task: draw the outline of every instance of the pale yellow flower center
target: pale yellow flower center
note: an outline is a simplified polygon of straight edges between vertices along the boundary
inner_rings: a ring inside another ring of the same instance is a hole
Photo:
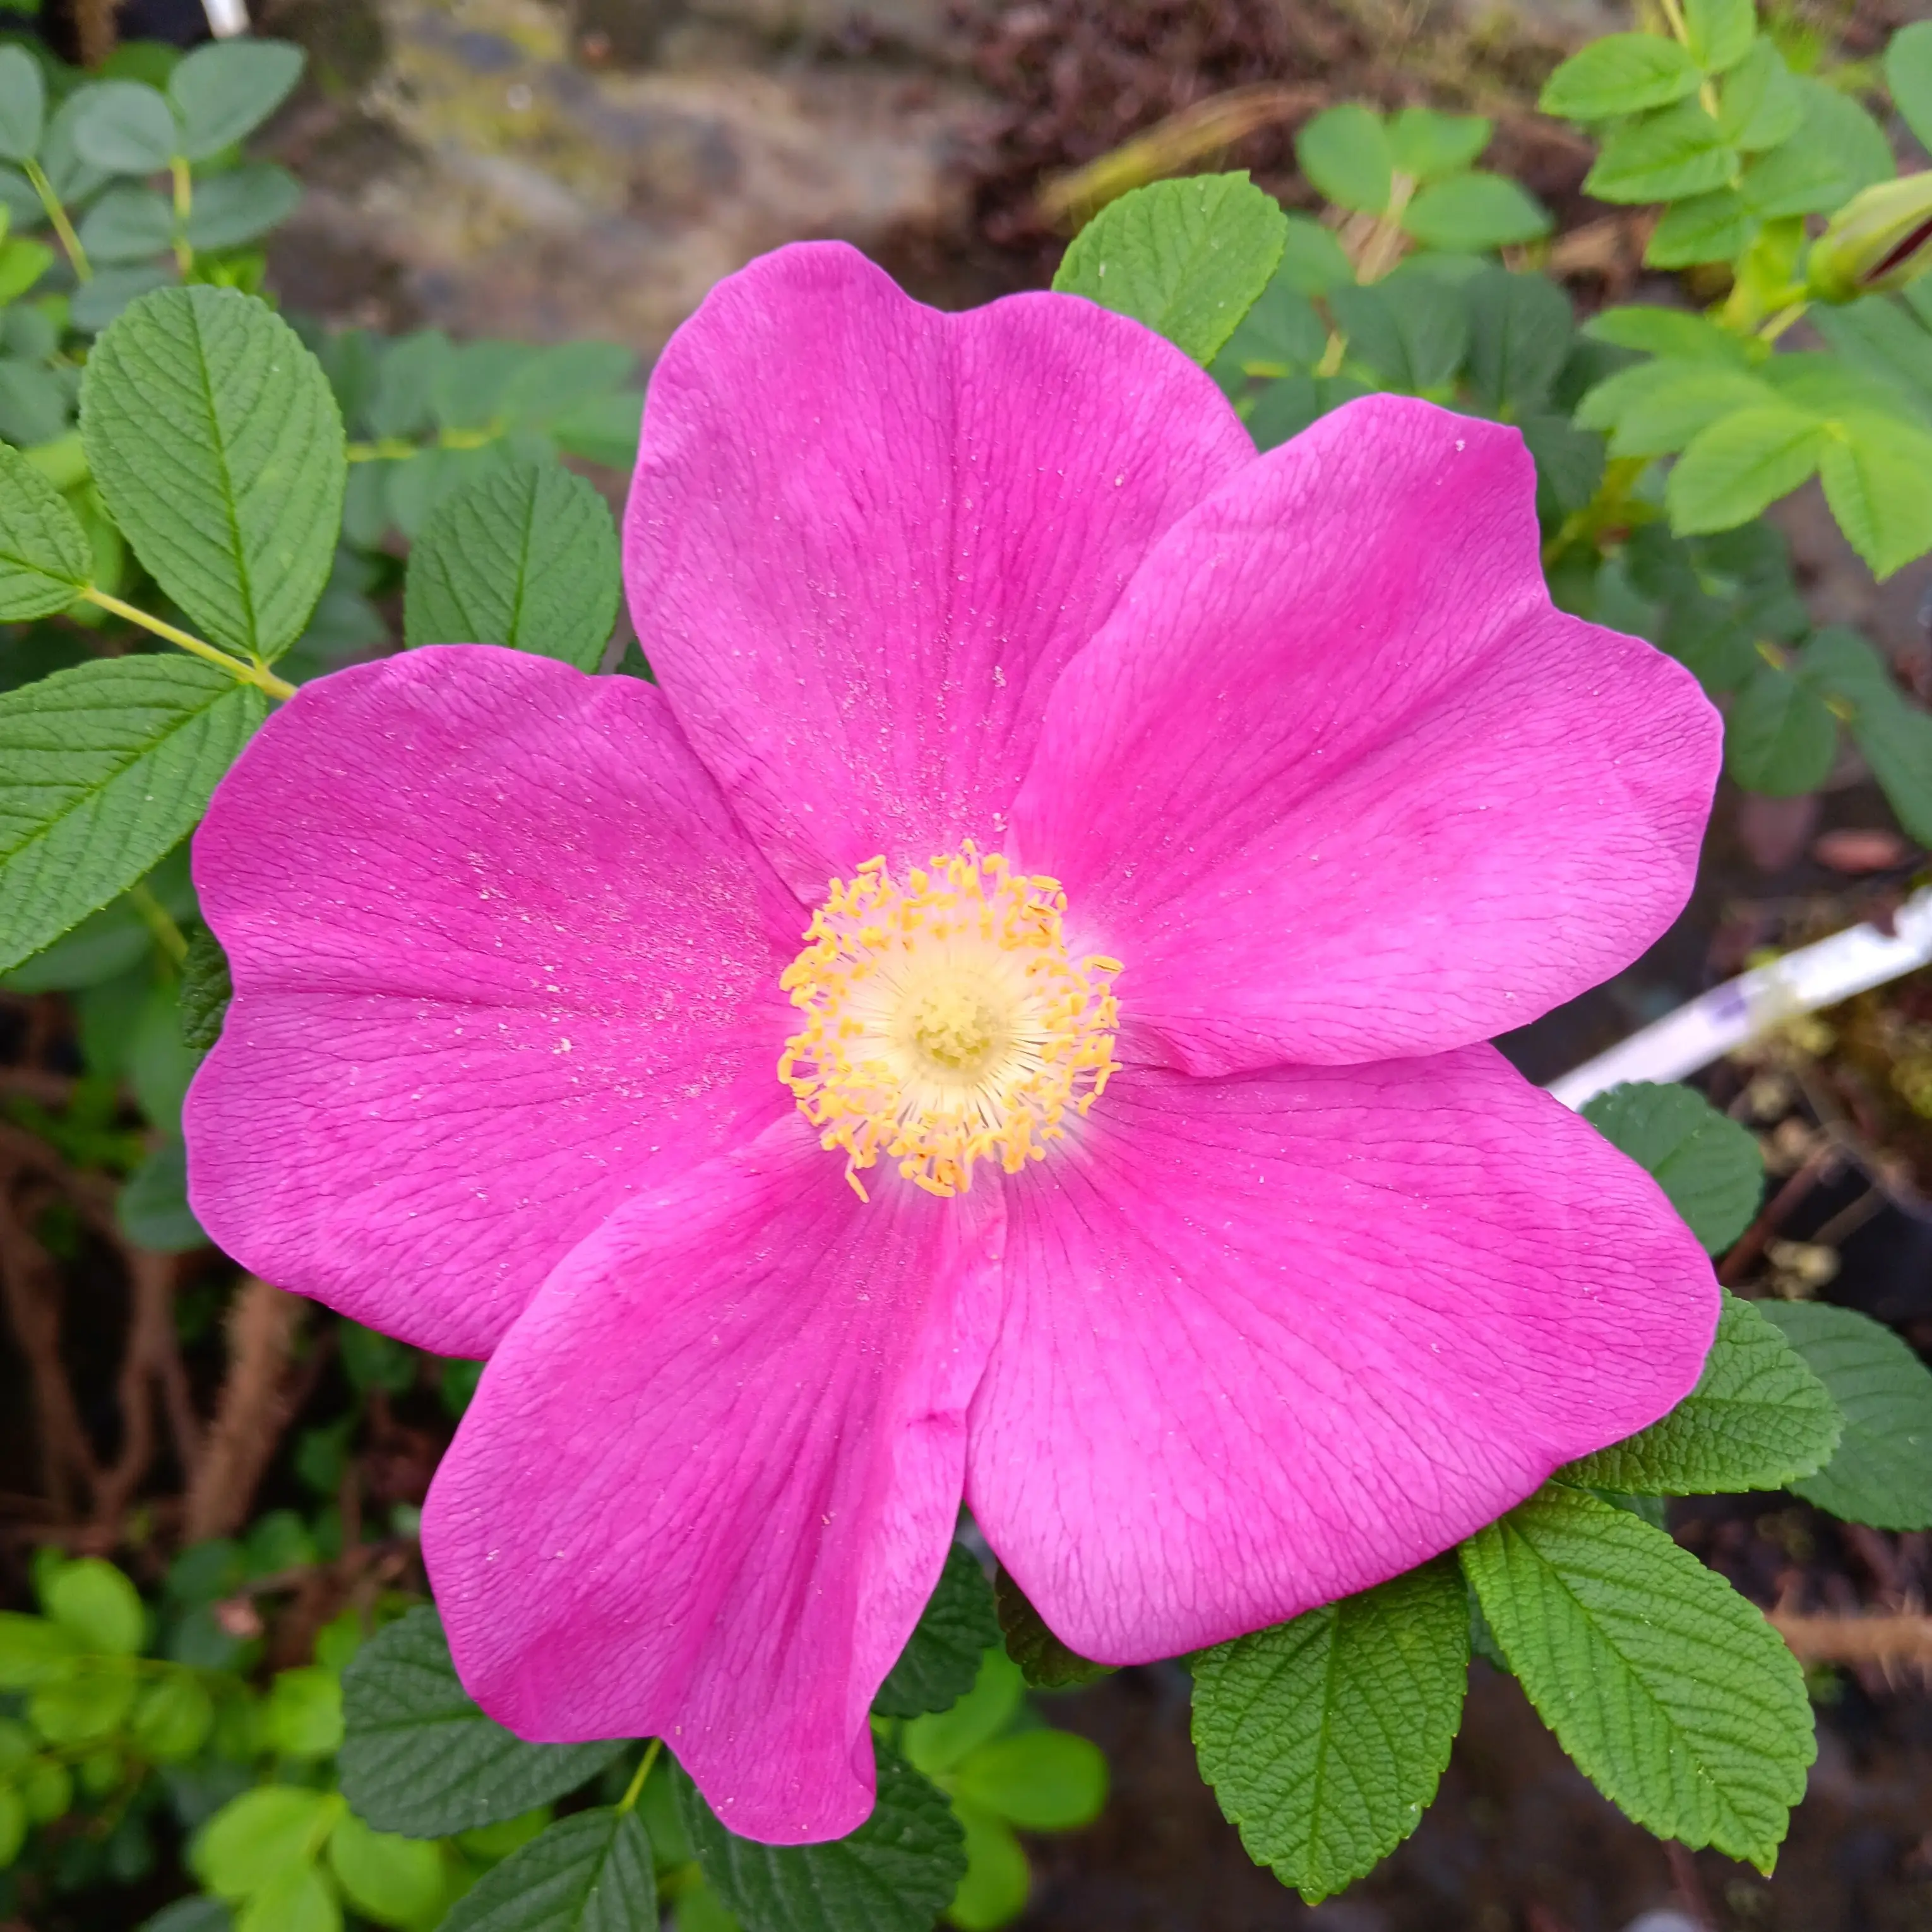
[[[1066,898],[1056,879],[1015,873],[1000,854],[981,855],[970,842],[896,883],[880,859],[868,861],[849,882],[835,879],[808,930],[806,946],[781,978],[805,1023],[788,1042],[778,1070],[827,1148],[845,1150],[848,1178],[867,1198],[858,1172],[884,1158],[927,1192],[950,1196],[969,1187],[975,1162],[992,1158],[1013,1174],[1064,1135],[1066,1114],[1084,1115],[1114,1070],[1112,1050],[1119,1008],[1111,986],[1121,962],[1102,956],[1070,958],[1062,931]]]

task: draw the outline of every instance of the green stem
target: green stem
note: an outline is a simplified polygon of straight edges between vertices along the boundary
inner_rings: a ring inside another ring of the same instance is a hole
[[[186,158],[177,154],[171,158],[170,164],[172,186],[172,203],[176,234],[173,246],[178,271],[184,279],[192,271],[195,253],[186,236],[186,228],[192,211],[193,190],[191,169]]]
[[[47,176],[38,160],[28,158],[22,166],[65,250],[77,279],[84,283],[92,280],[93,272],[90,261]]]
[[[178,968],[184,962],[188,950],[188,942],[178,924],[152,891],[139,881],[128,889],[128,896],[137,914],[149,928],[160,948]]]
[[[662,1748],[662,1739],[653,1738],[648,1744],[636,1772],[616,1809],[621,1814],[633,1810]]]
[[[1803,316],[1810,305],[1808,300],[1801,299],[1792,302],[1773,316],[1756,332],[1757,339],[1768,344],[1773,343]]]
[[[79,596],[225,670],[240,682],[256,685],[272,697],[284,700],[294,696],[296,688],[274,675],[266,666],[250,664],[92,585],[80,590]]]

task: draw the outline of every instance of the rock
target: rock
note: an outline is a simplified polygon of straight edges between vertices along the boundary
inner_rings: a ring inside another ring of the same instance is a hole
[[[462,335],[611,338],[651,356],[714,282],[762,251],[800,236],[836,236],[860,244],[904,230],[950,230],[963,220],[962,189],[950,164],[985,100],[970,85],[934,66],[908,59],[794,60],[760,41],[748,67],[746,44],[634,72],[572,60],[573,25],[561,10],[536,0],[380,0],[383,57],[348,101],[319,104],[292,118],[282,149],[312,186],[275,250],[277,281],[296,306],[352,316],[359,300],[391,326],[421,319]],[[706,7],[762,16],[764,0],[703,0]],[[937,14],[923,0],[901,0],[880,18]]]

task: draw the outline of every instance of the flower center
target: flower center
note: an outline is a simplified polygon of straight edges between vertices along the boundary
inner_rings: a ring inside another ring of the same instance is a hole
[[[1064,1135],[1066,1111],[1084,1116],[1110,1077],[1118,1006],[1111,986],[1121,962],[1100,955],[1070,958],[1062,934],[1066,897],[1054,878],[1015,874],[1000,854],[981,855],[970,842],[897,884],[879,859],[860,866],[850,882],[835,879],[807,931],[806,946],[780,980],[806,1019],[787,1042],[778,1070],[827,1148],[846,1151],[848,1179],[867,1198],[857,1172],[885,1157],[927,1192],[949,1197],[970,1186],[974,1162],[991,1158],[1014,1174]]]

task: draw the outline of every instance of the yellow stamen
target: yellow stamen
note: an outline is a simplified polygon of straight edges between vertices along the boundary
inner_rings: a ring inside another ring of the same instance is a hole
[[[1111,1076],[1119,1004],[1111,988],[1121,963],[1099,955],[1070,958],[1062,932],[1066,897],[1058,879],[1015,874],[1001,854],[981,855],[970,842],[896,883],[882,858],[866,861],[849,881],[834,878],[806,934],[806,944],[781,979],[806,1023],[788,1042],[778,1070],[827,1148],[846,1151],[848,1180],[867,1199],[858,1172],[886,1157],[926,1192],[950,1197],[969,1187],[974,1162],[991,1158],[1014,1174],[1064,1135],[1066,1114],[1085,1114]]]

